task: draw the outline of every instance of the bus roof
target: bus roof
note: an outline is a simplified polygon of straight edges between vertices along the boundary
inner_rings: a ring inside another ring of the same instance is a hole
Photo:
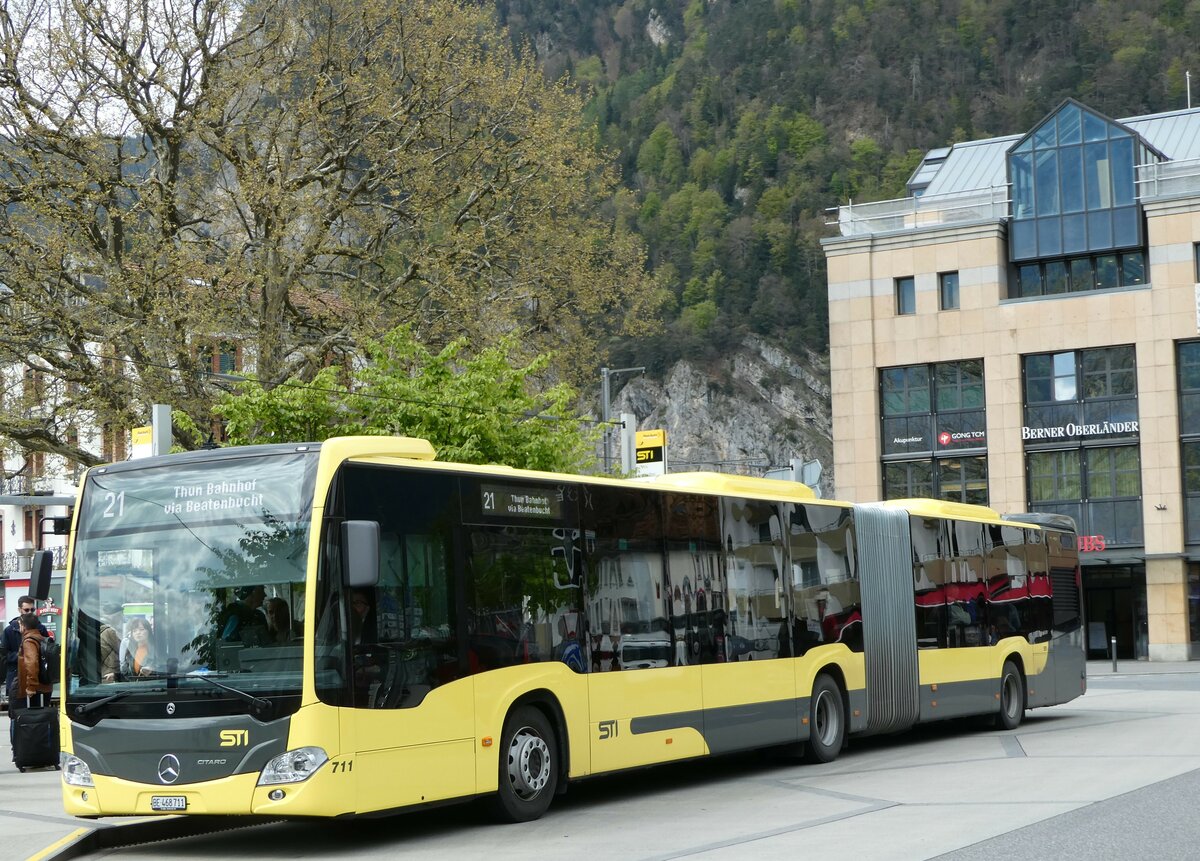
[[[650,484],[659,488],[674,489],[690,492],[704,492],[735,496],[755,496],[779,499],[785,501],[817,499],[813,489],[799,482],[722,473],[698,471],[676,473],[632,479],[636,482]]]
[[[631,479],[621,479],[614,476],[581,475],[521,469],[501,464],[470,464],[436,460],[433,448],[427,440],[404,437],[338,437],[326,440],[325,445],[339,448],[339,455],[350,458],[384,457],[429,461],[431,465],[488,473],[504,473],[539,478],[563,478],[567,476],[577,480],[600,483],[629,481],[653,486],[658,489],[771,498],[786,501],[816,500],[816,494],[807,486],[797,482],[712,472],[686,472]]]
[[[914,516],[949,518],[987,522],[994,522],[1002,520],[1000,514],[992,508],[985,506],[939,500],[928,498],[909,498],[888,500],[877,504],[887,507],[904,509]]]
[[[329,438],[323,445],[336,446],[345,457],[360,457],[383,456],[428,461],[436,461],[436,451],[429,441],[421,438],[394,436],[349,436]]]

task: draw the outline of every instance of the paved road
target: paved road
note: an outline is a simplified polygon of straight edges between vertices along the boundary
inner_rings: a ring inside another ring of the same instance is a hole
[[[899,736],[858,741],[835,763],[815,767],[753,755],[667,767],[576,784],[539,822],[513,826],[489,825],[476,804],[350,823],[277,823],[187,839],[101,852],[89,857],[206,859],[381,858],[434,859],[485,857],[490,861],[570,856],[584,851],[617,861],[781,859],[852,856],[855,861],[874,859],[992,859],[998,854],[1029,859],[1155,857],[1165,859],[1198,857],[1200,822],[1193,809],[1200,787],[1200,664],[1184,664],[1148,672],[1133,664],[1116,676],[1092,667],[1088,695],[1067,705],[1031,712],[1017,732],[983,731],[965,724],[936,725]],[[0,774],[0,798],[5,798],[12,781]],[[0,835],[17,822],[0,816]],[[20,778],[57,780],[53,773]]]

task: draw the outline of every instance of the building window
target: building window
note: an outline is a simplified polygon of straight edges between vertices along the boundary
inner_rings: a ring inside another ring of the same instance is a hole
[[[933,469],[932,459],[920,461],[892,462],[883,464],[883,497],[887,499],[934,498]]]
[[[1184,497],[1185,542],[1191,544],[1200,543],[1200,340],[1179,343],[1177,347],[1177,362],[1182,473]]]
[[[197,357],[202,367],[210,373],[217,374],[232,374],[240,370],[241,366],[240,348],[231,342],[221,342],[217,344],[201,344],[197,350]]]
[[[127,443],[127,434],[124,430],[115,428],[111,423],[106,423],[102,429],[102,457],[107,461],[113,463],[124,461],[128,456]]]
[[[1131,258],[1128,273],[1119,268],[1120,260],[1113,252],[1139,251],[1144,247],[1141,209],[1135,194],[1135,165],[1156,161],[1162,156],[1133,131],[1070,100],[1013,147],[1007,159],[1012,200],[1009,233],[1010,260],[1017,264],[1048,259],[1101,256],[1093,258],[1095,282],[1072,278],[1072,290],[1097,289],[1145,282],[1144,264],[1139,275],[1137,258]],[[1026,293],[1033,281],[1032,273],[1018,271],[1016,280],[1022,291],[1013,295],[1049,295],[1065,284],[1059,277],[1046,283],[1046,292]],[[1039,275],[1061,275],[1061,269]]]
[[[1194,254],[1195,282],[1200,284],[1200,242],[1194,244]]]
[[[1189,544],[1200,544],[1200,441],[1196,440],[1181,440],[1185,518],[1185,542]]]
[[[23,394],[26,407],[37,407],[45,402],[45,375],[41,370],[25,367],[23,373]]]
[[[1026,356],[1024,362],[1025,427],[1021,430],[1026,450],[1027,491],[1031,510],[1073,516],[1082,535],[1103,535],[1109,546],[1139,546],[1143,541],[1141,513],[1140,459],[1135,351],[1129,346]]]
[[[1200,660],[1200,570],[1194,563],[1189,565],[1188,577],[1188,610],[1190,637],[1190,642],[1189,660]]]
[[[1082,355],[1081,372],[1084,399],[1089,400],[1112,398],[1128,398],[1136,395],[1136,373],[1133,348],[1129,347],[1115,347],[1085,351]]]
[[[1020,264],[1015,270],[1017,290],[1012,295],[1024,298],[1146,285],[1145,255],[1142,250]]]
[[[1073,509],[1065,512],[1077,517],[1078,504],[1083,495],[1082,491],[1079,449],[1061,451],[1033,452],[1027,458],[1027,471],[1030,503],[1040,506],[1037,510],[1048,510],[1047,506],[1053,504],[1069,506]]]
[[[939,297],[941,310],[951,310],[959,308],[959,272],[948,272],[939,274]]]
[[[42,478],[45,474],[45,453],[40,451],[34,451],[30,450],[25,452],[25,460],[27,473],[31,479]]]
[[[931,408],[929,366],[920,365],[885,369],[881,372],[883,416],[896,416],[912,414],[927,414]]]
[[[880,375],[883,497],[887,498],[927,497],[982,504],[987,504],[986,425],[982,359],[882,369]]]
[[[1026,440],[1034,442],[1073,439],[1084,437],[1094,440],[1118,439],[1137,435],[1137,401],[1135,352],[1133,346],[1119,346],[1094,350],[1025,356],[1024,369]]]
[[[911,315],[915,313],[915,281],[913,277],[895,279],[896,314],[901,315]]]
[[[1077,374],[1074,351],[1054,354],[1045,354],[1027,357],[1025,364],[1025,391],[1027,411],[1040,405],[1050,405],[1067,402],[1074,404],[1077,396]]]
[[[935,460],[937,492],[937,498],[947,501],[986,505],[988,501],[987,474],[987,460],[985,456],[956,458],[942,458]]]
[[[985,407],[984,397],[982,360],[967,360],[959,362],[951,362],[941,363],[934,366],[934,374],[936,390],[936,412],[943,416],[949,412],[963,410],[981,410]]]
[[[1140,458],[1137,445],[1125,445],[1027,453],[1027,470],[1030,505],[1034,511],[1069,515],[1075,519],[1082,534],[1103,535],[1107,546],[1136,546],[1143,542],[1141,515]]]

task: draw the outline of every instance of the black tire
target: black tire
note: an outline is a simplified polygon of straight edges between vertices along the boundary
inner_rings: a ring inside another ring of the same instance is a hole
[[[995,729],[1010,730],[1016,729],[1022,721],[1026,702],[1026,695],[1024,679],[1017,667],[1012,661],[1006,661],[1003,668],[1000,686],[1000,711],[994,718]]]
[[[806,746],[806,760],[811,763],[828,763],[836,759],[845,743],[846,735],[846,717],[844,701],[840,687],[830,676],[821,673],[815,681],[810,700],[809,740]]]
[[[511,712],[505,722],[501,743],[499,766],[499,785],[493,808],[497,818],[505,822],[526,822],[540,818],[549,807],[557,788],[559,765],[559,752],[554,731],[549,721],[541,711],[533,707],[523,706]]]

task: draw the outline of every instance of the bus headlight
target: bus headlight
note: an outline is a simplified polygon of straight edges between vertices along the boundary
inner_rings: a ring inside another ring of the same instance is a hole
[[[270,760],[263,769],[258,780],[258,785],[267,785],[302,782],[312,776],[328,759],[326,752],[320,747],[303,747],[277,756]]]
[[[71,754],[60,752],[60,766],[62,778],[67,785],[86,787],[95,787],[90,767],[81,759]]]

